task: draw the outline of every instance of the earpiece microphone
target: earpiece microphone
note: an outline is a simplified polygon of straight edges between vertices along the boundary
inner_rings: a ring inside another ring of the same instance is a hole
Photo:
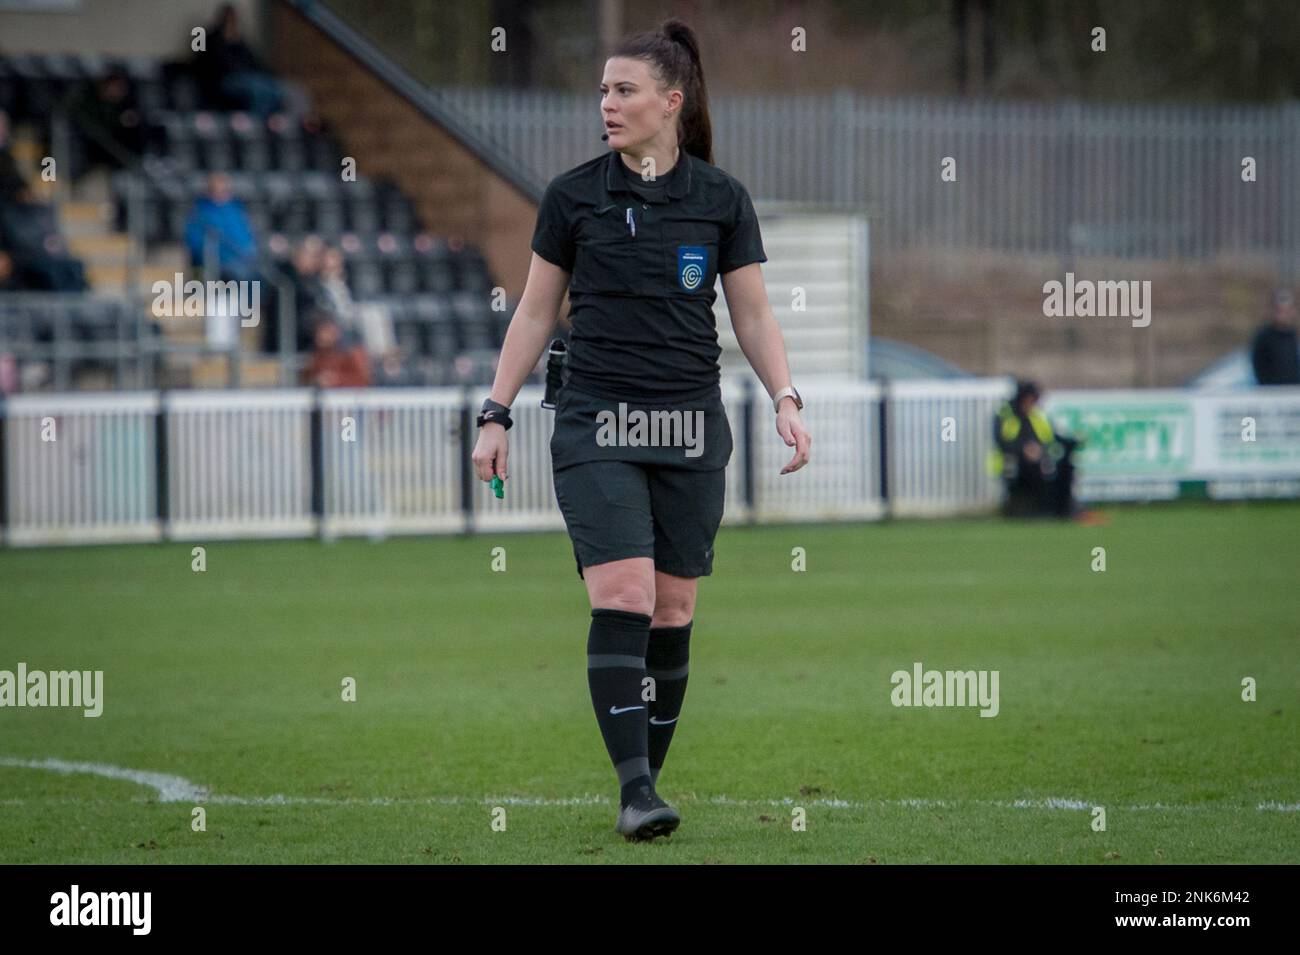
[[[602,141],[607,141],[609,137],[607,131],[606,133],[602,133],[601,137]]]

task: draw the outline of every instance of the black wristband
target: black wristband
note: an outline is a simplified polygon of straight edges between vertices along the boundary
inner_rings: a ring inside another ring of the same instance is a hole
[[[476,420],[476,424],[478,428],[482,428],[486,423],[497,423],[502,425],[507,431],[511,428],[513,423],[508,410],[500,411],[490,408],[481,411]]]

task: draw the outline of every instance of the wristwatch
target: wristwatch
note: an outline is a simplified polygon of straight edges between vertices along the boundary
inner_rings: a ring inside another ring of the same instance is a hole
[[[782,399],[787,396],[793,397],[797,409],[802,410],[803,406],[803,402],[797,390],[793,386],[789,386],[778,391],[773,397],[774,410],[779,412],[779,406]]]

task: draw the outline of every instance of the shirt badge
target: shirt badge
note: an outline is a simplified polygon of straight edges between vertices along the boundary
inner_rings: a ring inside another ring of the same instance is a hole
[[[708,254],[706,246],[678,245],[677,266],[680,287],[687,291],[694,291],[700,287],[707,272]]]

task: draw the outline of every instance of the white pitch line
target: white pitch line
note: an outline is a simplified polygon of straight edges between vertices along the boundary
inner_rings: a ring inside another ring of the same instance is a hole
[[[1272,801],[1259,804],[1256,808],[1261,811],[1300,812],[1300,803],[1294,803],[1286,804]]]
[[[83,773],[131,782],[154,789],[159,802],[177,802],[259,806],[298,805],[348,806],[471,805],[512,805],[542,807],[612,804],[613,800],[601,795],[554,798],[503,795],[478,798],[457,796],[406,798],[376,797],[346,797],[342,799],[283,795],[253,796],[220,795],[178,776],[90,762],[75,762],[56,759],[34,760],[0,757],[0,767],[39,769],[69,774]],[[1057,797],[1039,799],[995,800],[955,800],[912,798],[889,800],[854,801],[832,798],[734,799],[724,794],[707,798],[711,804],[731,806],[807,807],[841,809],[862,809],[899,807],[919,809],[952,808],[975,805],[1003,808],[1083,811],[1105,804]],[[1218,811],[1246,808],[1199,805],[1185,806],[1156,803],[1152,804],[1111,807],[1123,811]],[[1300,804],[1268,801],[1254,807],[1259,811],[1300,812]],[[51,800],[8,799],[0,799],[0,805],[22,805],[29,801],[45,803]]]
[[[71,762],[57,759],[35,760],[24,760],[0,756],[0,766],[49,770],[66,774],[81,773],[92,774],[108,778],[123,780],[153,788],[157,791],[160,802],[184,802],[201,800],[207,797],[208,791],[180,777],[166,774],[128,769],[105,764],[82,762]]]

